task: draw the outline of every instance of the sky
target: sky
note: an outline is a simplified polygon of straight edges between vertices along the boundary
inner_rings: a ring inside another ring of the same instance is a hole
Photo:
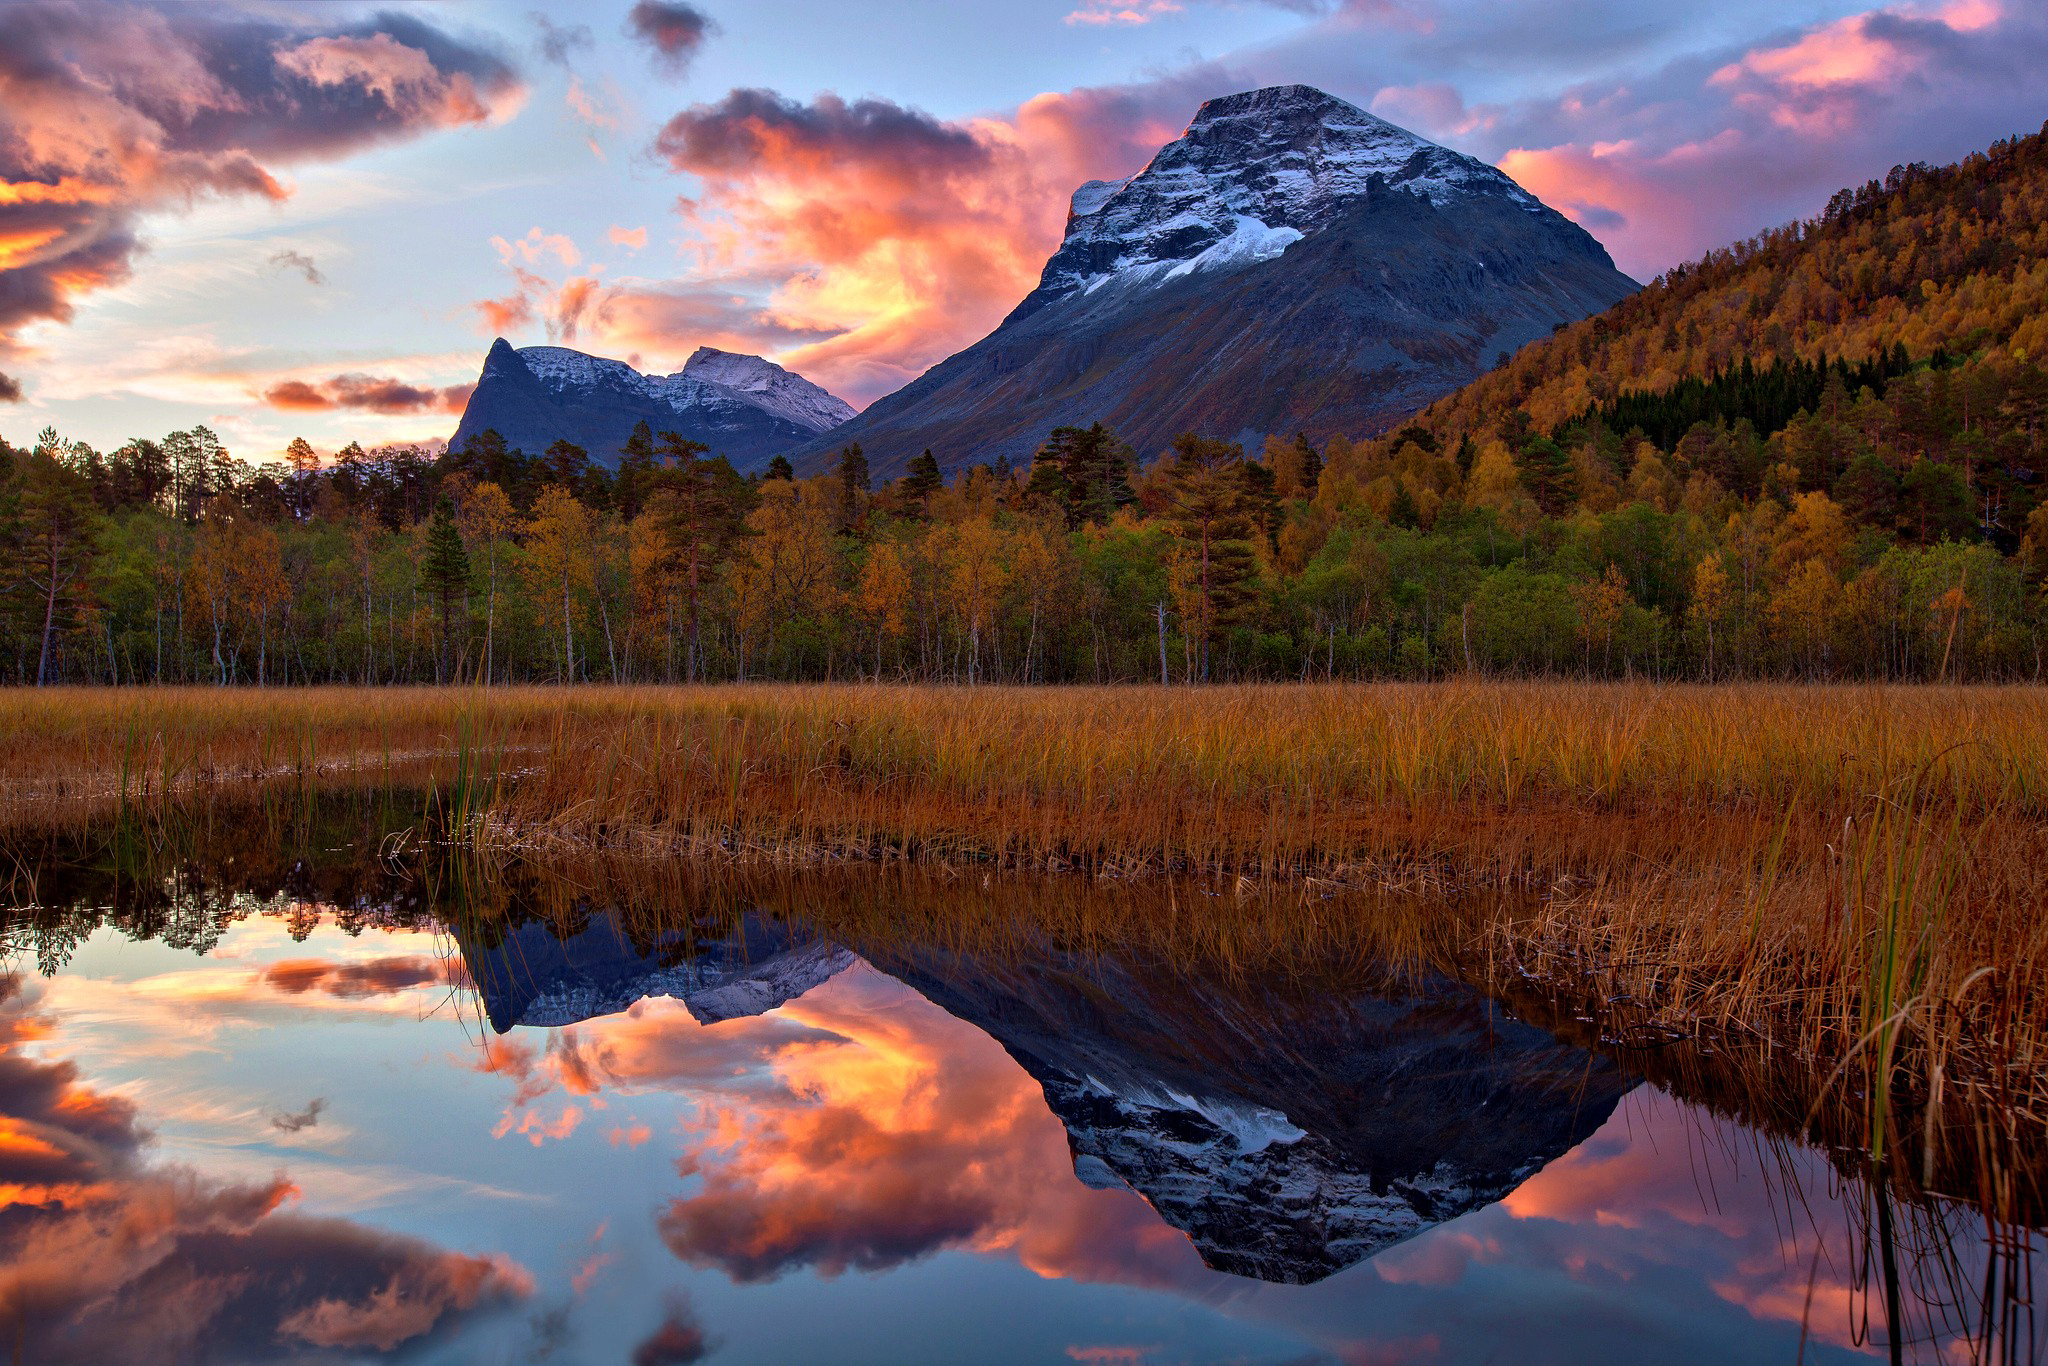
[[[103,449],[204,422],[248,461],[272,460],[298,435],[320,449],[446,438],[492,341],[567,345],[668,373],[702,345],[768,356],[862,406],[987,333],[1035,283],[1081,181],[1132,175],[1213,96],[1278,83],[1312,83],[1416,132],[1494,163],[1604,241],[1623,270],[1643,280],[1726,242],[1819,210],[1835,190],[1911,160],[1947,161],[2048,121],[2048,7],[2031,0],[1728,0],[1683,6],[1631,0],[879,0],[641,0],[637,3],[165,4],[0,0],[0,437],[25,445],[46,425]]]

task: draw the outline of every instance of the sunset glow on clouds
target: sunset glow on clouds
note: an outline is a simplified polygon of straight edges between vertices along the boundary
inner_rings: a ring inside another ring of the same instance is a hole
[[[1132,174],[1212,96],[1267,83],[1307,81],[1501,167],[1592,231],[1639,278],[1796,215],[1903,160],[1947,160],[2048,118],[2036,74],[2048,60],[2048,15],[2008,0],[1823,0],[1789,28],[1784,7],[1746,0],[1647,22],[1621,0],[1518,0],[1482,7],[1398,0],[1023,0],[988,8],[915,0],[886,15],[853,15],[796,1],[422,8],[392,19],[353,4],[294,10],[32,0],[0,10],[0,383],[0,432],[20,441],[45,420],[102,445],[204,419],[257,459],[304,431],[322,446],[446,435],[491,337],[559,342],[672,370],[699,345],[765,353],[857,403],[869,402],[989,331],[1035,282],[1079,182]]]

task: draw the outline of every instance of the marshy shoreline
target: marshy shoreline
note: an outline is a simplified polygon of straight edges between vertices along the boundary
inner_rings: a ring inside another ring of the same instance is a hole
[[[1797,1074],[1809,1113],[1919,1185],[1979,1184],[1964,1195],[2006,1218],[2033,1204],[1996,1152],[2024,1152],[2048,1138],[2048,691],[2029,687],[1727,686],[1459,681],[1437,684],[1147,688],[943,688],[862,684],[550,689],[52,690],[0,697],[0,830],[90,829],[183,803],[229,798],[283,803],[350,789],[425,792],[424,815],[407,839],[471,860],[603,865],[612,884],[686,867],[779,875],[836,870],[884,888],[913,873],[960,886],[1042,875],[1130,905],[1086,930],[1196,959],[1287,943],[1311,955],[1399,930],[1505,999],[1520,995],[1627,1048],[1696,1044],[1757,1097],[1767,1077]],[[912,918],[931,934],[946,920],[938,900]],[[1176,903],[1173,888],[1198,883],[1207,893]]]

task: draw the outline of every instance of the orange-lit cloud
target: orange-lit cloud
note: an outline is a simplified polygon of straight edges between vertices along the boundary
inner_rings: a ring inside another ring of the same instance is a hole
[[[503,261],[509,264],[516,258],[528,266],[539,265],[547,255],[553,255],[564,267],[573,269],[580,264],[582,256],[574,241],[565,234],[551,234],[534,225],[522,238],[510,240],[498,235],[490,240]]]
[[[1028,291],[1061,235],[1069,194],[1084,180],[1134,172],[1162,142],[1178,134],[1218,77],[1206,67],[1151,85],[1039,95],[1008,116],[946,121],[887,101],[822,95],[805,104],[766,90],[740,90],[679,112],[660,130],[656,151],[677,171],[698,178],[703,193],[682,208],[696,236],[700,298],[731,278],[752,308],[734,310],[722,346],[775,351],[783,363],[859,404],[890,390],[987,331]],[[645,292],[620,285],[593,308],[597,334],[622,349],[670,354],[696,342],[670,329],[677,320]]]
[[[1092,1190],[1075,1181],[1065,1133],[1030,1078],[993,1040],[861,965],[769,1015],[701,1027],[676,1002],[646,999],[624,1014],[587,1022],[540,1053],[527,1050],[509,1060],[518,1088],[515,1107],[539,1099],[534,1078],[545,1077],[572,1093],[593,1085],[627,1094],[654,1088],[688,1090],[697,1102],[680,1170],[698,1180],[699,1190],[671,1201],[658,1220],[663,1238],[679,1257],[751,1281],[802,1266],[825,1272],[890,1266],[950,1246],[1007,1252],[1041,1275],[1164,1285],[1182,1285],[1207,1275],[1189,1242],[1129,1192]]]
[[[614,224],[609,230],[608,237],[611,243],[637,251],[645,247],[648,239],[648,232],[645,226],[629,229]]]
[[[418,413],[461,413],[474,389],[474,383],[435,387],[420,387],[392,378],[345,373],[317,383],[296,379],[279,380],[262,391],[262,401],[271,407],[287,411],[310,412],[347,409],[388,415]]]
[[[428,130],[476,124],[508,114],[521,99],[522,85],[504,62],[409,16],[388,14],[332,30],[242,11],[126,3],[88,5],[50,1],[0,7],[0,357],[21,350],[15,336],[30,322],[69,320],[77,296],[127,278],[139,247],[138,222],[148,212],[174,211],[211,197],[287,198],[278,168],[308,159],[326,159]]]
[[[308,1347],[390,1350],[433,1335],[467,1313],[531,1294],[531,1276],[505,1258],[459,1254],[341,1220],[308,1217],[290,1210],[297,1189],[281,1174],[260,1182],[222,1182],[146,1161],[147,1132],[133,1103],[90,1089],[71,1062],[24,1056],[20,1044],[47,1034],[13,974],[0,979],[0,1197],[10,1233],[0,1253],[0,1308],[17,1358],[57,1364],[109,1361],[164,1362],[211,1357],[252,1362],[294,1360]]]
[[[665,1297],[663,1318],[652,1334],[637,1344],[630,1358],[631,1366],[685,1366],[703,1359],[717,1346],[705,1333],[686,1297],[677,1291]]]

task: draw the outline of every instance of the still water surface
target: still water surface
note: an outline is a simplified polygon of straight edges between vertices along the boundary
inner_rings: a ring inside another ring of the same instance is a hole
[[[1875,1192],[1813,1148],[1762,1135],[1639,1080],[1623,1062],[1569,1045],[1447,978],[1350,964],[1320,980],[1169,969],[1104,950],[977,953],[909,941],[841,943],[780,915],[719,916],[572,896],[542,920],[397,876],[340,892],[298,867],[282,889],[190,868],[143,883],[47,874],[13,915],[0,1015],[0,1311],[17,1360],[49,1363],[363,1361],[438,1363],[922,1362],[1177,1363],[1971,1360],[1988,1257],[1980,1224],[1956,1206],[1885,1205],[1904,1331],[1889,1330]],[[2024,1306],[2039,1278],[2023,1263],[1996,1354],[2032,1360],[2044,1344]]]

